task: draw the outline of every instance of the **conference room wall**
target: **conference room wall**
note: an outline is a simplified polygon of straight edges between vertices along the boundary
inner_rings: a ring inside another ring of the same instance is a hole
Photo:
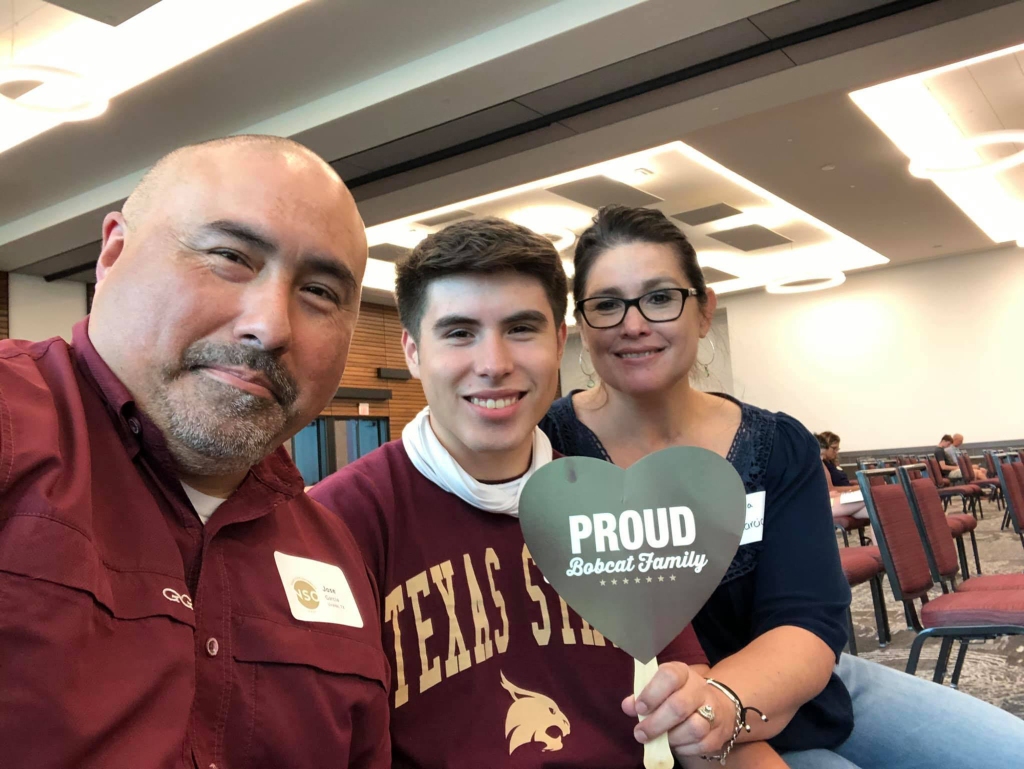
[[[40,341],[59,335],[70,342],[72,328],[86,313],[86,287],[84,283],[62,280],[47,283],[42,277],[13,273],[8,274],[9,325],[9,338]]]
[[[1024,438],[1024,411],[1019,402],[1024,377],[1024,249],[1009,248],[848,275],[845,285],[827,291],[779,296],[760,291],[720,298],[728,314],[735,395],[752,403],[796,416],[812,431],[831,430],[842,436],[844,452],[933,444],[945,432],[963,432],[968,442],[1011,440]]]

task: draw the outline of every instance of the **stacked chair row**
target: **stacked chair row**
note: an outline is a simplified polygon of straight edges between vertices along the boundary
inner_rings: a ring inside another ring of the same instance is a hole
[[[1017,452],[988,452],[987,457],[994,465],[996,472],[996,476],[1003,490],[1005,507],[1005,512],[1002,529],[1011,526],[1024,547],[1024,450]]]
[[[957,686],[970,641],[1024,634],[1024,574],[969,577],[961,548],[959,562],[955,541],[955,529],[948,519],[936,483],[928,475],[928,464],[923,463],[896,468],[859,471],[857,477],[865,500],[883,567],[896,600],[903,603],[909,623],[916,632],[906,671],[912,674],[916,671],[924,643],[932,637],[942,639],[933,679],[941,684],[945,676],[953,643],[959,640],[960,644],[950,683]],[[1007,498],[1020,491],[1015,473],[1009,485]],[[938,585],[943,594],[929,600],[928,592]],[[962,568],[964,579],[959,585],[955,576]],[[920,616],[916,610],[915,601],[921,601]]]

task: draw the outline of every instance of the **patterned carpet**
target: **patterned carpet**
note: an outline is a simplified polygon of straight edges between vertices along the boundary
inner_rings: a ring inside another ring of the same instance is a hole
[[[960,690],[994,704],[1024,719],[1024,637],[1011,637],[970,645],[960,681]],[[865,584],[853,588],[853,614],[859,654],[866,658],[901,670],[905,668],[914,634],[907,626],[902,606],[894,601],[887,579],[884,579],[884,592],[893,642],[887,648],[879,649],[869,586]],[[985,502],[985,519],[979,521],[976,535],[984,574],[1017,573],[1024,571],[1024,547],[1013,530],[999,531],[1003,513],[991,502]],[[930,679],[933,674],[940,641],[933,640],[926,643],[916,675]],[[958,646],[954,644],[945,681],[947,686]],[[965,540],[972,573],[974,569],[969,540]],[[851,546],[856,547],[856,536],[851,536]],[[937,588],[931,596],[942,594]]]

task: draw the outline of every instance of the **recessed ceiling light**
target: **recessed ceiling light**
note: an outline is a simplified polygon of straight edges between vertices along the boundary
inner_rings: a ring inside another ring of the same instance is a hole
[[[6,107],[29,112],[56,116],[67,121],[89,119],[100,115],[107,109],[108,100],[96,94],[88,81],[79,73],[61,68],[37,65],[8,65],[0,68],[0,85],[17,82],[34,82],[43,96],[42,100],[30,92],[18,98],[10,98],[0,92],[0,102]],[[10,119],[17,119],[12,111]]]
[[[52,78],[16,99],[19,110],[0,97],[0,153],[78,116],[78,120],[97,114],[98,105],[303,3],[307,0],[163,0],[116,26],[110,26],[62,9],[60,21],[42,37],[14,51],[14,66],[29,65],[65,71],[72,78],[79,72],[78,96],[69,96],[69,80]],[[70,114],[44,110],[45,106],[77,104],[81,109]]]
[[[977,147],[1007,144],[1017,145],[1024,142],[1024,130],[1005,130],[988,132],[963,139],[959,143],[966,152],[960,152],[961,147],[951,147],[947,157],[930,160],[912,160],[909,167],[910,174],[918,178],[934,179],[941,176],[949,176],[962,174],[985,173],[992,175],[1009,170],[1024,163],[1024,149],[990,161],[985,161],[975,153],[968,151]]]
[[[550,237],[559,251],[569,247],[575,242],[574,230],[586,228],[591,222],[591,217],[586,211],[568,206],[552,205],[548,206],[535,206],[524,208],[514,212],[508,216],[509,220],[533,231],[538,234]]]
[[[542,233],[543,236],[551,240],[556,250],[560,252],[568,249],[575,243],[576,237],[574,233],[567,229],[563,228],[558,228]]]
[[[799,276],[773,281],[766,284],[765,289],[768,293],[783,294],[802,293],[823,290],[838,286],[845,282],[846,276],[842,271],[823,275]]]
[[[821,167],[822,172],[823,171],[828,172],[832,171],[836,169],[836,165],[832,164],[826,164]]]
[[[995,132],[967,137],[960,126],[967,124],[957,112],[956,102],[941,103],[933,91],[937,76],[1003,57],[1010,61],[1024,49],[1024,44],[850,93],[850,98],[878,127],[910,161],[909,171],[917,176],[930,179],[953,202],[995,243],[1024,240],[1024,212],[1020,192],[1012,190],[1010,178],[998,174],[1024,161],[1024,154],[1018,152],[988,164],[978,150],[980,146],[1019,141],[1024,132]]]

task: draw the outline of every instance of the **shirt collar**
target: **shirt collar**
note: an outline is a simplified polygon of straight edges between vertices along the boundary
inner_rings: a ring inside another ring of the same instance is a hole
[[[177,474],[174,463],[162,434],[153,422],[137,406],[131,393],[108,366],[93,345],[88,333],[89,316],[72,327],[72,352],[79,369],[96,388],[106,405],[116,417],[116,426],[122,441],[132,458],[142,450],[177,481]],[[302,492],[305,481],[284,449],[280,448],[252,468],[250,474],[266,485],[289,496]]]

